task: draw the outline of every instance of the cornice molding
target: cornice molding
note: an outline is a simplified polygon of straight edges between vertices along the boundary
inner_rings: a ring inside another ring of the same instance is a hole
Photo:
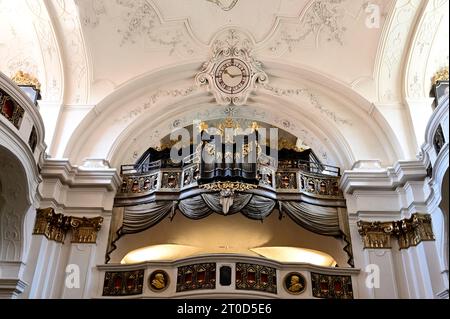
[[[29,284],[19,279],[8,278],[2,279],[4,278],[0,278],[0,298],[17,298],[18,295],[22,293],[28,285]]]
[[[56,179],[63,185],[69,186],[71,188],[89,187],[104,188],[108,191],[116,191],[121,182],[120,176],[115,168],[110,168],[108,163],[104,164],[103,168],[97,166],[97,167],[74,166],[66,159],[58,160],[60,159],[46,159],[43,164],[41,170],[41,175],[44,180]],[[90,160],[86,160],[85,163],[89,161]]]
[[[403,186],[410,181],[423,181],[427,174],[426,168],[422,161],[398,161],[393,167],[385,168],[381,168],[381,164],[373,168],[357,168],[344,172],[341,179],[340,187],[345,194],[352,194],[357,190],[374,190],[378,191],[393,190]]]

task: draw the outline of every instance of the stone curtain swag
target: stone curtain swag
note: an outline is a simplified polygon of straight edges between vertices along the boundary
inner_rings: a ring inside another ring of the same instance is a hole
[[[173,218],[178,209],[187,218],[196,220],[203,219],[214,213],[225,215],[232,215],[240,212],[248,218],[255,220],[263,220],[271,214],[277,205],[276,201],[268,198],[251,194],[235,194],[225,214],[223,208],[223,197],[218,193],[206,193],[198,196],[178,201],[160,201],[136,206],[124,207],[123,212],[122,224],[116,226],[117,232],[112,235],[111,243],[106,256],[106,262],[110,261],[110,255],[116,248],[115,244],[123,235],[139,233],[154,226],[167,217]],[[338,209],[330,207],[321,207],[298,201],[279,201],[277,207],[281,217],[284,213],[300,226],[308,230],[321,235],[342,238],[347,244],[345,250],[349,256],[349,264],[353,267],[349,237],[342,231],[340,226]]]

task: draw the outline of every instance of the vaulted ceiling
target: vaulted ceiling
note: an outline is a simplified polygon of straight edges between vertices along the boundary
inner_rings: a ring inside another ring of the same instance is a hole
[[[79,162],[86,157],[103,157],[116,163],[133,159],[133,154],[147,148],[152,136],[166,135],[174,121],[191,122],[193,111],[204,116],[221,117],[210,110],[216,104],[209,93],[194,91],[194,77],[211,55],[212,44],[223,30],[236,29],[249,41],[255,59],[261,62],[270,79],[270,86],[253,96],[246,108],[237,111],[283,127],[321,150],[324,160],[347,167],[357,159],[379,157],[383,163],[390,164],[396,159],[414,157],[419,142],[408,137],[412,130],[405,98],[426,98],[430,84],[430,77],[437,68],[448,64],[448,0],[261,0],[22,0],[16,1],[0,0],[0,30],[8,30],[0,33],[0,70],[11,76],[18,68],[36,75],[43,84],[42,112],[51,136],[49,152],[55,156],[68,156]],[[285,117],[272,110],[281,103]],[[98,143],[89,143],[89,136],[96,136]],[[148,135],[140,141],[139,133]]]

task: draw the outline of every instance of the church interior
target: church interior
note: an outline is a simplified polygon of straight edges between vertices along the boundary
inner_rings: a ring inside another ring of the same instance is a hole
[[[449,280],[449,0],[0,0],[0,299],[187,299],[194,298],[239,299],[449,299]]]

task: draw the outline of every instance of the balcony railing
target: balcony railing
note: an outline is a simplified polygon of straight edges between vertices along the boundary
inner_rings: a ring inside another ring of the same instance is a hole
[[[258,187],[263,190],[279,193],[303,194],[315,198],[342,199],[342,194],[339,188],[339,182],[340,178],[337,174],[339,169],[328,166],[318,167],[306,162],[290,167],[276,169],[264,166],[258,166],[257,171]],[[142,173],[142,170],[137,170],[133,165],[126,165],[122,167],[122,185],[117,195],[117,198],[130,198],[146,196],[159,192],[182,192],[197,187],[200,174],[199,164],[192,161],[185,162],[183,167],[176,168],[166,167],[161,167],[160,161],[151,163],[148,167],[152,169]],[[336,174],[336,175],[322,173],[327,170]]]
[[[273,167],[278,166],[279,169],[300,169],[301,171],[314,174],[338,177],[340,176],[340,168],[338,167],[310,161],[298,160],[284,160],[276,161],[269,157],[265,156],[269,160],[266,162],[270,162],[269,166]],[[144,160],[139,164],[129,164],[121,166],[121,175],[132,174],[143,174],[162,168],[171,168],[184,167],[194,163],[198,157],[196,153],[194,153],[187,157],[179,164],[174,163],[169,159],[167,159],[150,162]]]
[[[425,142],[422,147],[423,153],[427,154],[428,163],[430,171],[436,169],[436,162],[445,149],[448,153],[449,135],[449,98],[448,94],[440,99],[437,107],[434,111],[430,119],[426,129]],[[448,161],[446,165],[448,166]]]
[[[137,264],[118,264],[98,265],[96,269],[99,273],[97,285],[98,289],[95,298],[179,298],[224,297],[251,298],[258,297],[262,298],[331,299],[358,299],[358,285],[354,285],[361,270],[352,268],[326,267],[300,263],[282,263],[258,257],[228,254],[217,254],[213,256],[197,256],[175,261],[166,261],[148,262]]]
[[[36,106],[29,96],[8,78],[7,76],[0,72],[0,129],[4,132],[4,136],[13,140],[20,139],[27,146],[33,155],[36,163],[42,155],[45,149],[44,138],[44,127],[42,119]],[[16,141],[15,145],[19,145]]]

